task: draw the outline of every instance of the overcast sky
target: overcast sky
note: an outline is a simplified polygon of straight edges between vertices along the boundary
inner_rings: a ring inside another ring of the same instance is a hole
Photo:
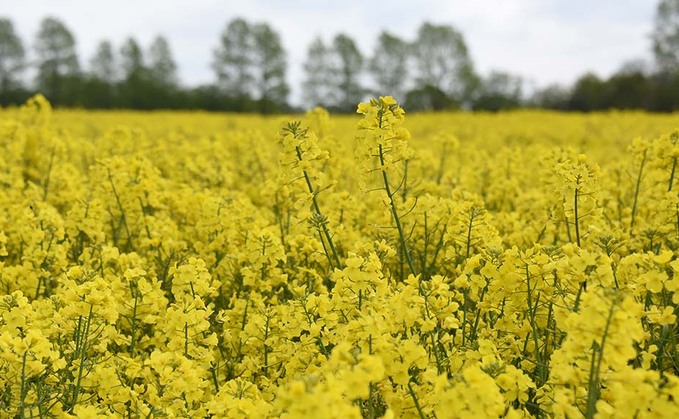
[[[169,39],[182,83],[188,85],[212,82],[214,77],[209,65],[220,33],[231,18],[242,17],[251,22],[266,21],[280,33],[289,57],[289,80],[293,90],[292,100],[298,99],[304,59],[308,44],[318,34],[328,41],[338,32],[348,33],[354,38],[365,55],[369,54],[380,31],[385,29],[411,41],[422,21],[452,25],[463,33],[478,70],[482,75],[494,69],[517,73],[538,87],[553,83],[569,84],[588,70],[605,77],[619,69],[624,62],[640,58],[650,60],[650,39],[657,0],[403,0],[377,1],[355,0],[241,0],[0,0],[0,15],[11,19],[27,46],[31,47],[42,17],[53,16],[61,19],[76,36],[81,64],[87,64],[99,41],[106,38],[119,47],[127,37],[133,36],[146,48],[157,33]]]

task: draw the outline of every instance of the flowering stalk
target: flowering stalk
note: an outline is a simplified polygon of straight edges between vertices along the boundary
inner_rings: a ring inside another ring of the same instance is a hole
[[[366,167],[368,173],[372,172],[372,157],[377,155],[381,175],[382,187],[386,193],[389,208],[397,230],[402,251],[411,273],[416,274],[415,265],[406,241],[406,237],[394,198],[399,188],[394,188],[389,179],[390,174],[395,174],[397,163],[405,162],[411,157],[412,153],[407,144],[410,134],[402,125],[405,112],[391,96],[376,98],[368,102],[359,104],[357,112],[364,115],[358,126],[360,131],[359,140],[362,144],[357,151],[358,156]]]
[[[73,410],[77,404],[81,389],[82,382],[87,354],[88,349],[91,344],[89,341],[91,324],[93,313],[93,305],[90,305],[88,316],[84,325],[82,323],[82,317],[79,318],[78,326],[76,330],[75,341],[76,346],[73,355],[73,361],[77,356],[78,360],[78,371],[75,384],[73,386],[73,392],[69,412],[73,412]]]
[[[309,220],[321,235],[321,243],[328,258],[331,268],[341,268],[340,258],[327,225],[327,218],[321,210],[317,197],[320,192],[330,186],[319,189],[314,187],[312,177],[307,169],[311,167],[311,162],[317,160],[323,160],[328,158],[328,153],[319,149],[316,136],[306,128],[302,128],[299,120],[287,124],[284,128],[280,141],[285,147],[282,158],[289,157],[291,153],[293,157],[293,162],[282,160],[282,164],[290,171],[293,179],[298,178],[296,171],[301,173],[312,201],[312,216]]]
[[[592,357],[588,383],[587,407],[585,415],[586,418],[590,419],[594,417],[596,413],[596,404],[600,397],[601,389],[601,374],[604,348],[611,324],[611,320],[613,316],[616,306],[612,304],[608,316],[606,320],[600,345],[596,340],[592,344]]]

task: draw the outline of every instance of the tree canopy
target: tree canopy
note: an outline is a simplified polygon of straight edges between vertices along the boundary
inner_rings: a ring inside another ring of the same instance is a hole
[[[226,22],[214,45],[212,63],[213,81],[192,87],[182,85],[180,70],[172,50],[171,40],[158,33],[148,45],[142,45],[133,35],[117,45],[104,38],[81,69],[75,36],[62,20],[45,16],[28,50],[10,19],[0,17],[0,106],[20,103],[35,92],[42,92],[56,106],[147,109],[164,108],[196,108],[227,111],[272,113],[293,111],[320,105],[333,111],[353,112],[357,103],[369,96],[393,95],[410,111],[461,109],[498,111],[520,107],[543,107],[563,110],[594,111],[613,108],[671,111],[679,108],[679,0],[658,0],[649,46],[654,58],[653,66],[639,60],[629,61],[607,77],[591,73],[580,76],[572,86],[554,84],[541,88],[533,88],[520,76],[500,69],[478,73],[462,31],[449,24],[423,22],[411,40],[385,30],[378,33],[371,52],[349,33],[337,33],[329,37],[315,36],[307,46],[298,93],[294,92],[288,79],[290,63],[284,40],[274,26],[262,21],[254,22],[237,17]],[[302,108],[290,105],[291,91],[303,102]]]

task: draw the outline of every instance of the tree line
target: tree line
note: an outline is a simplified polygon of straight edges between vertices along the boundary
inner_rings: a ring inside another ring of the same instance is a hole
[[[606,80],[586,73],[571,87],[552,85],[525,95],[525,80],[517,75],[502,71],[493,71],[484,76],[477,72],[462,34],[452,26],[423,23],[412,40],[407,40],[387,31],[380,32],[373,52],[366,56],[349,34],[339,33],[329,42],[318,36],[308,45],[301,88],[304,108],[319,105],[335,111],[350,112],[368,95],[393,95],[411,111],[454,109],[458,108],[494,111],[519,107],[539,107],[565,110],[588,111],[614,108],[671,111],[679,108],[679,34],[679,0],[661,0],[657,8],[652,50],[656,61],[654,67],[638,62],[628,63]],[[146,48],[131,36],[118,47],[103,39],[85,67],[78,56],[75,37],[63,22],[53,17],[43,18],[33,43],[33,57],[30,61],[23,40],[18,36],[10,19],[0,17],[0,106],[21,103],[34,92],[42,92],[55,106],[103,109],[119,108],[136,109],[199,109],[244,112],[276,113],[300,110],[289,104],[290,87],[287,81],[288,59],[279,33],[265,22],[249,22],[238,17],[226,23],[214,49],[211,65],[215,82],[195,87],[182,87],[177,74],[177,65],[167,38],[158,34]],[[29,68],[36,74],[32,81],[25,80]]]

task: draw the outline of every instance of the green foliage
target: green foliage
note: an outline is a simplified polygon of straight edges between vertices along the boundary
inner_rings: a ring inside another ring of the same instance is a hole
[[[679,1],[675,0],[660,0],[657,7],[656,12],[653,32],[651,36],[652,38],[653,51],[657,65],[663,72],[672,73],[677,73],[679,70]]]
[[[351,112],[356,102],[360,101],[364,90],[359,80],[364,68],[364,58],[353,38],[345,34],[338,34],[334,38],[330,46],[326,46],[321,38],[316,38],[309,47],[304,67],[305,73],[305,80],[303,84],[304,96],[308,104],[313,106],[320,105],[336,111]]]
[[[259,100],[259,112],[266,113],[276,111],[279,105],[285,103],[290,90],[286,80],[287,61],[286,54],[281,42],[280,36],[267,23],[259,23],[252,27],[252,34],[254,41],[254,64],[256,96]]]
[[[11,99],[12,93],[16,91],[19,86],[19,78],[24,67],[25,52],[22,41],[17,35],[14,30],[13,24],[10,20],[0,18],[0,105],[7,99]]]
[[[519,77],[505,72],[493,71],[489,76],[482,81],[479,93],[474,99],[472,108],[494,111],[519,107],[521,105],[523,80]]]
[[[49,17],[42,20],[35,44],[38,73],[36,79],[37,87],[51,100],[69,105],[75,105],[79,85],[78,76],[80,71],[76,49],[76,41],[73,35],[63,22],[55,18]]]
[[[338,34],[333,41],[333,49],[336,65],[333,69],[335,80],[334,87],[337,91],[340,100],[336,103],[336,107],[344,111],[349,111],[353,110],[355,103],[360,101],[363,91],[359,79],[361,73],[363,69],[363,57],[354,40],[349,36],[345,34]]]
[[[251,96],[253,91],[252,58],[253,43],[251,25],[243,19],[238,18],[229,22],[220,37],[219,45],[215,51],[212,66],[216,74],[219,87],[230,96],[239,97]]]
[[[307,50],[307,58],[303,65],[305,76],[302,86],[304,101],[311,106],[323,106],[327,107],[336,100],[333,96],[334,92],[331,86],[331,81],[330,50],[325,44],[322,38],[316,37],[310,44]]]
[[[420,87],[432,86],[450,96],[457,101],[464,102],[470,99],[478,84],[478,77],[474,70],[467,46],[462,34],[451,26],[425,23],[419,27],[417,38],[412,46],[416,60],[417,74],[417,82]]]
[[[573,86],[549,86],[536,90],[530,98],[524,98],[521,78],[500,70],[485,74],[478,74],[463,35],[453,25],[422,23],[414,39],[408,40],[386,31],[380,33],[372,54],[364,56],[351,34],[337,33],[329,42],[317,37],[309,44],[303,68],[302,99],[306,106],[320,105],[334,112],[353,112],[353,104],[359,102],[366,94],[395,96],[411,111],[459,109],[494,111],[523,107],[538,107],[589,112],[607,109],[638,109],[667,112],[679,109],[679,98],[675,93],[679,87],[679,0],[662,0],[658,2],[652,39],[657,72],[648,70],[649,65],[627,65],[607,79],[591,74],[582,75]],[[42,22],[34,44],[36,60],[27,65],[23,44],[9,19],[0,18],[0,106],[20,104],[36,91],[45,94],[56,107],[162,109],[185,109],[190,108],[242,112],[276,113],[298,111],[287,103],[291,88],[287,81],[288,59],[280,34],[266,22],[250,22],[239,17],[229,21],[220,36],[212,64],[216,82],[188,88],[181,86],[168,40],[159,34],[147,49],[131,37],[120,47],[102,39],[90,61],[87,71],[81,71],[76,50],[76,39],[64,22],[48,16]],[[37,74],[34,85],[25,84],[25,71],[34,66]],[[372,86],[364,82],[370,74]]]
[[[373,54],[369,61],[368,68],[376,84],[377,96],[390,94],[398,99],[402,99],[405,95],[404,88],[409,75],[408,60],[410,56],[411,49],[409,44],[397,36],[386,31],[383,31],[378,38],[377,45]]]

